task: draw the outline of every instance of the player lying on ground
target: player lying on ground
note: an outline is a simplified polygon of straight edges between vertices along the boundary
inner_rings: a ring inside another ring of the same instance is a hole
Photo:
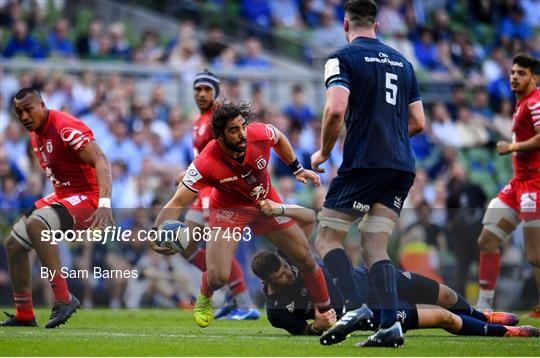
[[[208,326],[213,316],[211,299],[214,291],[224,286],[230,277],[231,261],[235,250],[240,240],[231,239],[235,232],[245,239],[250,239],[252,235],[264,235],[284,252],[297,266],[302,274],[307,288],[317,307],[323,312],[330,309],[330,302],[324,276],[310,251],[306,238],[298,224],[292,219],[282,216],[270,217],[262,214],[257,206],[259,201],[269,198],[277,202],[281,201],[276,191],[272,186],[267,166],[272,147],[283,161],[288,164],[297,180],[303,183],[311,181],[317,186],[321,185],[319,175],[300,166],[289,140],[273,126],[260,123],[247,124],[252,111],[248,105],[225,102],[213,112],[211,124],[214,138],[194,160],[188,168],[186,174],[173,197],[159,214],[154,225],[157,227],[166,220],[178,218],[181,210],[191,203],[201,189],[208,186],[213,187],[209,205],[210,211],[208,239],[206,249],[206,259],[207,271],[202,274],[201,293],[197,300],[194,312],[194,318],[197,324],[202,327]],[[157,242],[148,242],[150,248],[161,254],[174,254],[174,250],[159,246]]]
[[[58,247],[43,239],[42,232],[46,230],[84,230],[91,227],[104,228],[112,223],[111,198],[111,177],[109,165],[106,157],[94,140],[92,132],[84,123],[67,113],[47,109],[39,92],[30,88],[24,88],[17,93],[13,100],[16,116],[30,133],[32,148],[46,174],[54,185],[54,193],[36,201],[33,206],[14,226],[6,243],[7,256],[16,310],[16,315],[8,315],[9,319],[0,322],[0,326],[37,326],[33,309],[31,287],[31,269],[28,254],[34,248],[43,266],[47,268],[54,296],[54,304],[51,316],[45,328],[53,328],[65,323],[80,305],[79,301],[69,293],[65,277],[61,276],[61,265]]]
[[[399,315],[404,329],[431,328],[442,328],[454,334],[463,335],[498,336],[538,336],[538,329],[530,326],[511,327],[519,322],[517,316],[509,313],[495,312],[481,312],[474,309],[458,294],[446,285],[441,285],[426,277],[410,272],[400,272],[397,282]],[[342,312],[344,302],[322,262],[318,262],[323,270],[334,310],[322,313],[315,310],[296,267],[288,262],[286,256],[264,251],[256,255],[252,262],[252,270],[264,283],[268,319],[273,326],[287,330],[290,334],[318,335],[332,326],[336,318],[336,312]],[[343,340],[350,332],[360,329],[376,329],[380,322],[380,306],[377,294],[366,268],[360,267],[353,270],[353,284],[362,300],[368,304],[375,314],[365,307],[349,312],[331,329],[326,332],[321,339],[322,344],[332,344]],[[269,215],[281,215],[288,216],[300,221],[308,221],[316,216],[312,210],[293,205],[283,205],[267,199],[260,203],[263,212]],[[307,323],[308,319],[314,319],[314,323]]]

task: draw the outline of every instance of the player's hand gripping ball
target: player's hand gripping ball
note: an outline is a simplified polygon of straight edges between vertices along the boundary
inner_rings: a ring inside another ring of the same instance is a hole
[[[167,220],[161,224],[158,228],[158,239],[157,241],[159,246],[169,248],[177,252],[180,252],[184,250],[188,247],[189,241],[188,226],[181,222],[176,220]]]

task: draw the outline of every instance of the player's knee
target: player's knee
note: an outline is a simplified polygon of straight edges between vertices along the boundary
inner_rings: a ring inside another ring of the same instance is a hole
[[[335,241],[329,236],[330,232],[325,228],[320,228],[319,233],[315,241],[315,248],[318,254],[323,257],[337,245],[341,245],[341,241]]]
[[[507,205],[498,198],[494,198],[489,204],[482,221],[484,229],[479,240],[480,250],[484,246],[486,250],[493,249],[493,241],[495,241],[497,246],[499,241],[505,240],[508,236],[515,228],[519,223],[519,219],[516,211]]]
[[[497,251],[499,247],[501,241],[486,228],[482,231],[482,232],[478,239],[478,245],[481,252],[488,253],[493,253]]]
[[[395,228],[395,221],[386,217],[376,215],[366,214],[363,218],[358,225],[358,229],[361,234],[367,234],[386,235],[389,237],[391,236]]]
[[[195,240],[189,240],[188,245],[185,249],[181,251],[181,255],[187,260],[192,257],[192,255],[196,252],[198,248],[197,243]]]
[[[13,236],[9,236],[5,244],[7,256],[9,257],[13,257],[27,252],[28,250],[21,245]]]
[[[48,230],[53,232],[59,230],[66,230],[72,228],[74,223],[73,217],[71,215],[64,206],[54,203],[49,206],[36,209],[29,217],[26,225],[26,229],[32,242],[34,242],[41,240],[42,230]]]
[[[446,285],[440,284],[439,287],[439,292],[437,305],[441,306],[442,307],[447,308],[451,307],[457,303],[457,296],[456,292]]]
[[[456,330],[457,326],[459,326],[459,316],[456,315],[449,311],[445,309],[444,309],[440,311],[439,323],[442,328],[452,330]]]
[[[349,231],[352,221],[347,220],[343,218],[333,217],[335,216],[329,215],[327,211],[323,211],[318,213],[317,218],[319,221],[319,229],[325,229],[337,232],[347,233]],[[324,235],[327,236],[329,235]]]
[[[300,270],[301,272],[305,272],[312,273],[316,272],[318,266],[315,260],[312,255],[308,251],[304,256],[299,258],[296,263],[295,263]]]
[[[46,226],[41,221],[36,219],[32,217],[31,216],[26,224],[26,230],[30,239],[32,242],[39,241],[41,237],[42,231],[42,230],[46,229]]]
[[[362,251],[364,256],[375,256],[382,252],[386,252],[386,241],[381,239],[376,236],[372,235],[363,235],[361,241]]]

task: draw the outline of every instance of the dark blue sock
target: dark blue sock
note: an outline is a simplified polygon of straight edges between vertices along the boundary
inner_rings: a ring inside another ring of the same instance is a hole
[[[343,249],[334,249],[327,253],[324,259],[324,263],[330,274],[336,286],[345,300],[345,305],[347,310],[359,308],[363,302],[361,302],[353,280],[351,263],[347,255]]]
[[[375,263],[371,268],[370,273],[371,279],[375,286],[381,306],[381,328],[387,328],[393,325],[397,319],[397,281],[395,268],[390,260],[383,260]]]
[[[459,315],[463,322],[462,329],[456,334],[461,335],[488,336],[503,336],[508,331],[503,325],[489,324],[483,321],[479,320],[467,315]]]
[[[485,322],[487,321],[487,317],[481,312],[476,310],[467,302],[463,296],[456,292],[457,296],[457,302],[451,307],[447,309],[456,314],[461,315],[465,315],[470,316],[479,320]]]
[[[486,322],[488,321],[488,319],[482,312],[477,310],[473,308],[472,309],[470,316],[481,321]]]

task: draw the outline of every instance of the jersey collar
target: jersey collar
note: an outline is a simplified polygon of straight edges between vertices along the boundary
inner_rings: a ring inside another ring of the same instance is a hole
[[[360,43],[377,43],[381,42],[376,38],[373,38],[361,36],[357,36],[351,43],[351,44]]]

